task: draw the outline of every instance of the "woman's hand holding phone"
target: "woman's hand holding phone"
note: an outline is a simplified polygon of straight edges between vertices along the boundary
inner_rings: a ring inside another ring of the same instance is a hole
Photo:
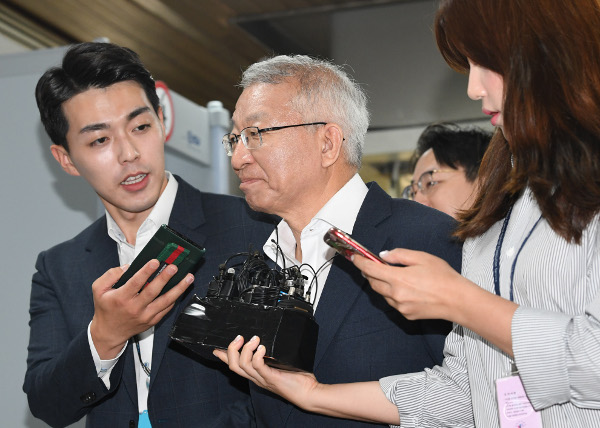
[[[390,305],[400,312],[408,319],[444,319],[457,322],[463,310],[460,306],[464,304],[468,287],[473,291],[481,290],[478,286],[464,278],[446,262],[438,257],[424,252],[405,249],[396,249],[382,253],[382,257],[388,264],[382,265],[361,257],[356,257],[352,260],[356,267],[362,271],[374,290],[383,296]]]
[[[328,231],[324,237],[324,241],[338,252],[349,260],[352,260],[352,255],[359,255],[378,263],[386,264],[386,262],[378,256],[373,253],[360,244],[348,234],[337,228],[333,227],[328,230]]]

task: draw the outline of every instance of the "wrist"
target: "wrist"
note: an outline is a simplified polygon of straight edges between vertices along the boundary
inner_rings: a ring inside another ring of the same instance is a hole
[[[517,304],[494,294],[480,287],[473,283],[469,282],[469,287],[464,289],[464,292],[456,304],[458,308],[454,322],[462,326],[471,330],[496,346],[509,355],[512,355],[512,347],[511,328],[512,318],[518,306]]]
[[[127,341],[127,339],[121,340],[110,334],[106,334],[94,317],[90,324],[90,335],[93,343],[92,343],[101,360],[111,360],[117,356]]]
[[[327,400],[327,390],[332,386],[327,384],[316,383],[315,385],[306,395],[303,403],[299,403],[302,408],[310,412],[315,413],[321,413],[324,409],[326,410],[325,404]]]
[[[454,291],[450,297],[450,301],[448,305],[449,309],[449,316],[445,319],[470,329],[473,317],[471,312],[480,310],[482,294],[487,294],[487,291],[483,290],[477,285],[461,277],[460,279],[452,288]]]
[[[466,303],[470,291],[468,285],[463,277],[460,276],[456,279],[452,279],[444,291],[440,296],[442,300],[440,305],[441,309],[440,313],[434,317],[460,324],[464,317],[464,313],[468,308],[468,303]]]

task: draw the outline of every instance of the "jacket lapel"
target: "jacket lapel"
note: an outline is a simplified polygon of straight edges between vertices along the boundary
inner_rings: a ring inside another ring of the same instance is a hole
[[[89,238],[85,245],[86,256],[90,259],[84,265],[90,269],[86,272],[88,276],[85,285],[85,293],[87,300],[91,306],[91,312],[93,315],[93,295],[91,286],[94,281],[101,276],[108,270],[119,265],[119,261],[117,247],[116,243],[108,235],[106,223],[106,217],[102,216],[93,226]]]
[[[188,237],[199,245],[204,245],[206,237],[201,228],[205,221],[201,200],[201,193],[180,178],[176,176],[179,185],[175,201],[169,221],[169,225],[182,234]],[[152,373],[157,373],[159,369],[167,347],[170,341],[169,333],[178,314],[181,303],[184,299],[180,298],[176,302],[173,308],[155,327],[152,357]],[[151,376],[151,388],[155,376]],[[188,294],[184,292],[184,297]]]
[[[368,281],[362,277],[361,273],[351,262],[340,256],[336,256],[328,277],[315,313],[315,317],[319,327],[319,338],[315,358],[315,370],[317,367],[339,328],[365,287],[369,287]],[[376,183],[369,183],[369,190],[357,217],[353,230],[352,236],[367,248],[377,253],[384,245],[388,237],[385,230],[379,230],[376,226],[391,215],[390,198]]]

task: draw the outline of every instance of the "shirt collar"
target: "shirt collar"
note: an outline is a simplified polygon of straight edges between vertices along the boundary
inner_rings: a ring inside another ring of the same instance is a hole
[[[313,220],[322,220],[348,233],[352,233],[355,222],[361,207],[368,192],[368,188],[357,173],[327,202],[315,216]]]
[[[325,230],[332,226],[335,226],[346,232],[351,234],[357,217],[361,207],[368,192],[368,188],[357,173],[319,210],[315,216],[303,230],[302,235],[304,236],[306,230],[314,229],[324,234]],[[273,260],[281,260],[281,254],[277,252],[277,248],[273,241],[278,242],[282,250],[290,261],[295,261],[294,257],[296,242],[291,229],[286,221],[282,220],[277,226],[276,230],[272,233],[263,247],[264,252]]]
[[[140,227],[137,233],[139,234],[149,230],[156,231],[163,224],[168,224],[170,216],[174,203],[178,187],[177,181],[169,171],[165,171],[165,175],[168,181],[167,185],[150,213]],[[108,235],[114,240],[118,242],[125,242],[126,240],[124,235],[117,223],[107,211],[105,211],[107,221]]]

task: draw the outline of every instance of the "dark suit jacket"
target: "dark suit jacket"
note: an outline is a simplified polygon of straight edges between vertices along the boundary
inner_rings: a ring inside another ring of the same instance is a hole
[[[373,291],[358,269],[341,256],[337,256],[333,263],[314,316],[319,324],[319,332],[314,371],[319,382],[330,384],[377,380],[388,375],[415,372],[441,363],[444,340],[450,329],[450,323],[437,320],[409,321],[387,304],[383,298]],[[449,216],[415,202],[390,198],[379,186],[371,182],[367,196],[359,212],[353,231],[353,238],[376,253],[398,247],[424,251],[445,259],[459,272],[461,262],[461,246],[449,237],[455,224]],[[311,427],[346,427],[373,426],[368,424],[307,413],[255,385],[251,385],[252,403],[259,427]]]
[[[102,217],[74,238],[40,254],[38,258],[32,284],[30,311],[30,342],[24,386],[32,414],[53,426],[65,426],[87,415],[87,426],[107,428],[137,426],[138,410],[134,363],[131,342],[112,371],[109,390],[97,376],[87,338],[87,327],[94,313],[91,284],[108,269],[119,265],[117,245],[107,234],[106,218]],[[246,381],[230,372],[220,361],[209,362],[193,355],[169,340],[168,333],[184,302],[194,294],[205,295],[208,282],[218,271],[218,265],[235,253],[248,250],[251,243],[254,249],[260,249],[273,229],[273,221],[251,211],[243,199],[229,196],[201,193],[178,177],[179,187],[168,225],[206,248],[206,256],[195,276],[195,282],[170,312],[156,325],[152,361],[152,372],[148,403],[152,427],[198,427],[235,425],[248,426],[247,415],[232,410],[248,400]]]

